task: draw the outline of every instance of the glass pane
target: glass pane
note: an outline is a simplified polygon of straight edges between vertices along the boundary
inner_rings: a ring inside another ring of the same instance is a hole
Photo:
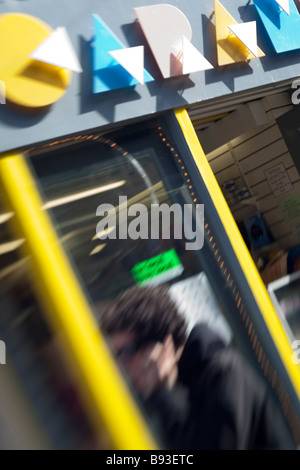
[[[187,168],[182,148],[165,120],[161,118],[147,123],[127,127],[111,133],[79,136],[31,150],[30,157],[45,199],[44,209],[49,211],[62,241],[91,301],[95,315],[101,319],[101,315],[113,302],[117,295],[135,285],[166,285],[188,324],[188,332],[199,322],[208,324],[225,342],[241,349],[278,392],[283,383],[278,380],[277,363],[270,359],[264,348],[264,336],[260,333],[261,320],[255,317],[256,307],[249,293],[243,297],[242,280],[235,276],[230,257],[230,248],[220,221],[216,222],[216,210],[208,196],[203,181],[199,186],[194,181],[194,176]],[[178,212],[170,217],[165,210],[162,215],[154,211],[162,203],[168,207],[178,205]],[[189,214],[184,218],[186,209],[193,216],[188,227]],[[205,218],[199,215],[204,208]],[[292,406],[288,414],[292,417]]]
[[[130,131],[120,131],[111,135],[100,135],[81,137],[76,144],[68,147],[58,145],[55,150],[32,155],[32,162],[45,196],[45,208],[51,212],[62,241],[68,251],[97,311],[101,311],[121,292],[135,284],[156,285],[167,282],[171,284],[187,281],[179,285],[182,291],[188,280],[194,285],[198,285],[210,296],[212,292],[201,262],[200,250],[195,250],[196,244],[200,244],[204,227],[200,227],[192,250],[186,249],[189,242],[185,237],[184,214],[184,205],[189,205],[193,211],[193,224],[190,230],[195,230],[195,193],[189,189],[189,185],[178,171],[178,166],[184,166],[169,136],[165,134],[158,122]],[[152,206],[164,204],[169,206],[178,205],[181,218],[166,214],[157,216]],[[138,216],[129,216],[136,204],[142,204],[147,213],[142,215],[141,224],[132,225]],[[227,339],[230,335],[229,328],[221,318],[218,324]],[[134,240],[131,231],[136,226],[142,237]],[[105,211],[105,204],[110,204],[109,213]],[[214,311],[219,310],[213,298]],[[168,232],[163,232],[163,224]],[[98,239],[106,236],[107,231],[107,239]],[[101,210],[101,216],[96,214]]]

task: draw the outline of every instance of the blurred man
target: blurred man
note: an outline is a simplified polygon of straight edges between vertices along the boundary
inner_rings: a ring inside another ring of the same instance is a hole
[[[291,449],[295,447],[280,410],[275,406],[265,384],[233,348],[227,348],[216,334],[204,325],[197,325],[186,340],[185,323],[165,287],[149,288],[139,288],[135,287],[127,291],[118,298],[112,307],[103,314],[101,327],[110,335],[112,348],[142,399],[149,415],[160,430],[165,447],[175,449]]]

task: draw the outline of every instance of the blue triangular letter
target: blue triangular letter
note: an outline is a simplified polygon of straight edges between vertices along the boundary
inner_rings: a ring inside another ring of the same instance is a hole
[[[136,85],[138,82],[134,77],[125,70],[125,68],[116,61],[109,52],[126,48],[122,43],[102,20],[98,15],[93,15],[94,19],[94,26],[95,34],[93,52],[93,92],[98,93]],[[144,83],[149,82],[154,80],[152,76],[144,69]]]

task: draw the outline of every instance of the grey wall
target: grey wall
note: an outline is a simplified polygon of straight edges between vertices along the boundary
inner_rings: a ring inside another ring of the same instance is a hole
[[[69,134],[98,128],[122,121],[148,115],[165,110],[211,99],[252,88],[300,76],[300,51],[291,53],[276,55],[265,33],[253,4],[248,4],[246,0],[222,0],[223,4],[238,21],[257,20],[259,25],[258,42],[268,57],[251,61],[249,65],[243,63],[222,67],[217,67],[216,48],[213,13],[214,5],[213,0],[175,0],[168,2],[181,9],[189,20],[193,29],[193,43],[217,69],[191,74],[189,78],[162,79],[150,53],[147,48],[145,62],[149,72],[158,80],[147,85],[98,95],[93,95],[91,91],[91,50],[90,43],[93,36],[93,28],[92,13],[98,13],[124,43],[130,45],[146,44],[136,21],[133,7],[160,3],[156,0],[0,0],[0,14],[8,12],[22,12],[34,15],[45,21],[53,28],[61,26],[66,27],[85,72],[81,74],[73,74],[71,86],[61,100],[42,112],[29,114],[27,110],[16,110],[8,104],[0,106],[0,152],[24,146]]]

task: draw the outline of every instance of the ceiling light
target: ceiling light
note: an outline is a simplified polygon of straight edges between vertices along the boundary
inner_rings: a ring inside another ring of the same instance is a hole
[[[46,210],[66,204],[80,200],[104,192],[123,186],[126,182],[126,180],[122,180],[108,185],[98,187],[90,190],[85,191],[68,196],[53,200],[48,202],[42,206],[42,209]]]

